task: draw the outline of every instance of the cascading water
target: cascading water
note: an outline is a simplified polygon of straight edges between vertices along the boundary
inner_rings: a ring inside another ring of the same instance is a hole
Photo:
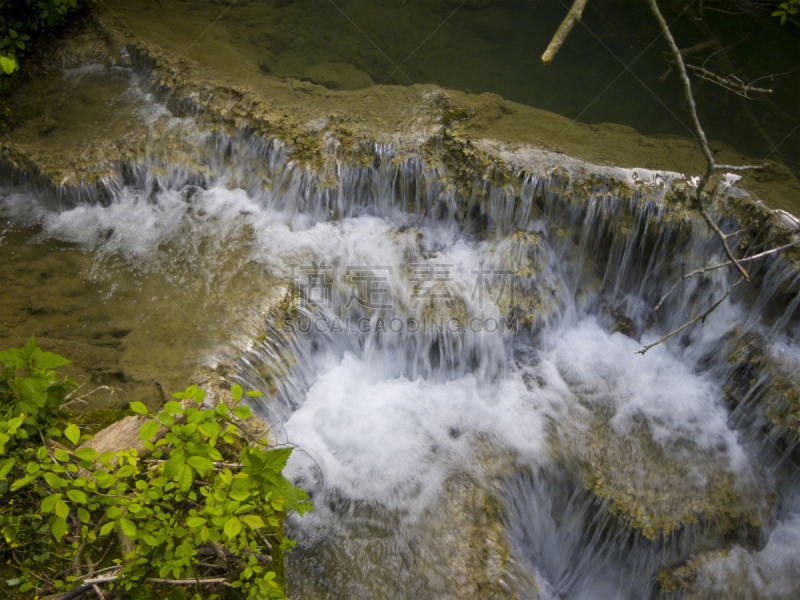
[[[119,279],[132,276],[134,305],[158,284],[178,290],[188,298],[215,297],[189,318],[206,325],[216,311],[238,312],[257,300],[261,285],[233,285],[236,278],[258,278],[270,286],[288,285],[288,295],[271,316],[264,340],[239,349],[235,379],[267,394],[257,407],[278,442],[296,445],[286,474],[309,493],[317,509],[286,524],[298,544],[286,563],[290,594],[294,598],[500,598],[629,599],[655,597],[670,590],[658,582],[692,556],[720,552],[695,572],[708,598],[735,588],[743,576],[765,598],[800,594],[798,471],[791,462],[792,440],[755,408],[763,396],[754,385],[734,402],[737,363],[728,356],[746,335],[761,339],[764,354],[792,368],[800,358],[795,302],[784,302],[796,287],[797,271],[778,258],[754,270],[759,289],[730,295],[707,319],[642,356],[635,353],[721,297],[732,281],[722,269],[681,285],[656,314],[652,308],[685,268],[720,258],[692,219],[676,219],[661,205],[636,194],[627,198],[602,187],[582,196],[570,188],[569,176],[517,172],[505,187],[475,180],[469,200],[459,200],[445,167],[412,157],[397,161],[390,147],[364,147],[375,158],[368,167],[333,163],[314,173],[289,160],[283,145],[206,133],[191,119],[176,119],[159,107],[160,135],[191,140],[201,171],[176,166],[154,150],[147,162],[106,181],[107,207],[63,198],[57,211],[38,195],[10,187],[2,191],[2,212],[18,243],[63,244],[88,254],[87,280],[108,282],[112,299]],[[224,342],[226,319],[218,318],[208,347]]]

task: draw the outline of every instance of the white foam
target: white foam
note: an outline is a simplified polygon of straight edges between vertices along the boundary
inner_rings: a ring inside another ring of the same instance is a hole
[[[663,445],[684,439],[702,449],[726,454],[734,472],[744,468],[750,463],[735,432],[728,428],[726,407],[722,404],[720,388],[705,375],[694,373],[690,366],[674,356],[667,345],[656,346],[644,355],[635,354],[643,345],[619,333],[610,334],[600,327],[596,319],[591,317],[578,322],[574,327],[555,333],[551,342],[553,346],[543,357],[555,367],[548,372],[550,385],[567,385],[572,391],[587,400],[612,407],[615,414],[611,422],[622,436],[644,421],[648,424],[654,440]],[[641,341],[646,344],[658,339],[650,335]]]
[[[468,468],[475,458],[476,433],[486,434],[498,446],[512,446],[529,459],[544,455],[543,417],[535,410],[535,401],[518,378],[509,378],[482,386],[472,374],[446,383],[402,378],[383,379],[373,366],[348,352],[340,361],[328,359],[322,373],[308,392],[302,405],[284,424],[288,439],[313,457],[321,468],[328,488],[342,490],[348,497],[380,502],[396,509],[422,509],[439,494],[441,481],[453,470]],[[288,472],[291,477],[299,477],[316,466],[302,453],[294,453]]]

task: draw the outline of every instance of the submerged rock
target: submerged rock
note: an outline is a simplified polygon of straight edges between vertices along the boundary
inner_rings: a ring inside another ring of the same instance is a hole
[[[800,595],[800,561],[796,549],[800,539],[797,515],[778,525],[763,548],[759,550],[749,550],[737,545],[727,550],[703,552],[677,567],[663,571],[658,577],[665,593],[680,593],[689,600],[715,600],[719,598],[734,600],[773,600],[795,598]]]
[[[299,79],[317,84],[329,89],[336,90],[356,90],[368,87],[374,85],[373,80],[364,72],[349,64],[343,63],[321,63],[305,68],[300,74]]]
[[[586,488],[603,500],[609,510],[625,524],[650,539],[664,538],[696,529],[709,539],[721,540],[731,532],[748,537],[771,513],[773,497],[765,480],[752,471],[740,473],[731,470],[726,456],[692,447],[691,442],[670,443],[665,447],[653,441],[646,425],[621,435],[601,417],[582,431],[577,454],[580,458],[580,469]]]

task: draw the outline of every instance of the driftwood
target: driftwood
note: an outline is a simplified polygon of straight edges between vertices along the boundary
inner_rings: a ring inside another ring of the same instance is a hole
[[[144,447],[143,441],[139,440],[139,430],[141,426],[150,420],[140,416],[132,415],[124,418],[110,425],[96,434],[93,439],[82,444],[79,448],[89,447],[94,449],[99,454],[107,451],[113,453],[122,450],[135,449],[140,458],[144,458],[151,453]],[[164,436],[169,429],[162,424],[150,441],[154,442]],[[197,407],[196,403],[191,398],[181,401],[182,408]],[[183,422],[187,416],[184,415],[174,415],[176,424]],[[80,475],[85,476],[89,475],[88,471],[81,470]]]

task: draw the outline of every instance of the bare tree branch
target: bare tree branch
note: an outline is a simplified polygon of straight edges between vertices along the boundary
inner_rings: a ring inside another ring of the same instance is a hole
[[[71,590],[46,596],[39,600],[72,600],[95,588],[99,584],[109,583],[119,580],[119,575],[108,575],[104,576],[85,580],[83,584]],[[232,587],[223,576],[216,578],[184,579],[174,579],[146,578],[144,581],[148,583],[166,585],[179,585],[183,586],[198,585],[222,585],[226,587]]]
[[[541,57],[542,63],[548,66],[556,54],[576,23],[581,19],[582,13],[588,0],[574,0],[573,4],[564,20],[562,22],[552,39],[546,50]]]
[[[719,238],[728,257],[745,279],[750,280],[747,272],[739,263],[728,245],[726,236],[713,221],[710,217],[702,201],[702,192],[714,172],[723,170],[728,171],[740,171],[762,169],[766,165],[745,166],[718,165],[714,156],[710,149],[707,138],[698,117],[696,106],[683,57],[673,37],[671,32],[658,7],[656,0],[648,0],[653,14],[656,19],[669,46],[678,69],[696,133],[699,139],[702,151],[706,159],[708,169],[695,190],[695,202],[701,215],[711,229]]]

